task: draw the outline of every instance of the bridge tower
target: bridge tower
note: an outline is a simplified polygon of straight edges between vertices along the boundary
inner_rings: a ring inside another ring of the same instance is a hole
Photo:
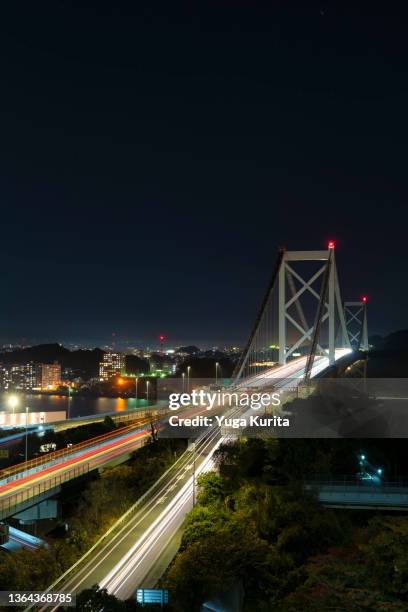
[[[363,296],[360,301],[350,302],[344,302],[344,315],[346,323],[346,330],[347,336],[351,345],[354,350],[368,351],[369,347],[368,340],[367,302],[367,297]]]
[[[330,241],[326,250],[314,251],[288,251],[284,248],[280,249],[276,265],[250,336],[233,375],[235,380],[259,373],[265,368],[277,363],[284,366],[288,359],[300,355],[299,351],[308,356],[305,378],[310,374],[316,352],[327,357],[330,364],[334,364],[336,347],[351,348],[344,315],[335,258],[335,243]],[[325,342],[322,341],[322,328],[324,324],[326,333]],[[340,342],[337,340],[340,328]],[[314,272],[310,274],[310,264]],[[273,359],[270,352],[274,352]]]

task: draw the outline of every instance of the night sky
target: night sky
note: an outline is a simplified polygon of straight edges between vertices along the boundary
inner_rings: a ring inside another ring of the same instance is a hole
[[[230,1],[186,2],[59,2],[3,2],[0,22],[1,70],[0,124],[1,258],[0,342],[77,341],[92,344],[108,343],[114,330],[118,340],[154,345],[160,332],[167,335],[169,345],[188,342],[202,345],[242,343],[251,325],[281,245],[294,249],[324,249],[328,238],[334,238],[343,299],[354,299],[369,294],[370,333],[384,333],[407,326],[407,161],[408,111],[406,18],[399,3],[337,3]]]

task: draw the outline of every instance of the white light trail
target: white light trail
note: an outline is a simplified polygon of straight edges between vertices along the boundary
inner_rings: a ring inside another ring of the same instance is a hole
[[[191,476],[171,501],[150,526],[118,563],[107,575],[100,583],[100,588],[107,588],[108,592],[115,594],[129,578],[134,571],[138,568],[145,558],[153,544],[157,541],[180,515],[184,507],[188,505],[192,496],[193,482],[193,476]],[[204,472],[210,470],[213,466],[213,462],[212,458],[214,453],[219,446],[225,439],[221,437],[195,472],[195,477]],[[188,511],[186,508],[184,514]]]

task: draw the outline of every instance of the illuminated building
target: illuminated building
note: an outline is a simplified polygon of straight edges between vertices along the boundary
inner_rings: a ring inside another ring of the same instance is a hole
[[[174,360],[171,356],[167,355],[163,355],[162,353],[154,353],[150,355],[149,362],[150,371],[163,372],[168,373],[172,373],[175,371],[174,364],[175,366]]]
[[[125,357],[123,353],[117,352],[106,352],[103,356],[102,360],[99,365],[99,373],[101,381],[105,381],[123,373],[125,368]]]
[[[55,389],[61,385],[61,365],[56,362],[52,364],[46,364],[42,363],[36,365],[36,387],[45,390],[50,390]]]
[[[33,363],[30,362],[25,364],[16,364],[9,367],[9,369],[4,371],[4,379],[3,384],[4,388],[26,389],[27,390],[31,389],[36,386],[36,370]]]
[[[9,368],[4,365],[5,364],[0,364],[0,388],[3,389],[8,389],[10,382],[10,377]]]

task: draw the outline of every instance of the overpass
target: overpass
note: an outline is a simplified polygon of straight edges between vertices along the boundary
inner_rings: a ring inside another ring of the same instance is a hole
[[[114,431],[75,445],[71,448],[64,449],[0,470],[0,519],[11,516],[40,502],[57,493],[62,484],[84,475],[93,470],[102,468],[118,458],[124,460],[137,448],[144,444],[151,434],[150,418],[146,417],[135,424],[131,424]]]
[[[374,483],[358,482],[355,480],[349,480],[342,483],[338,481],[325,481],[305,482],[303,486],[304,491],[316,497],[323,506],[333,508],[367,510],[381,510],[408,511],[408,486],[397,482],[383,482],[379,481]]]

